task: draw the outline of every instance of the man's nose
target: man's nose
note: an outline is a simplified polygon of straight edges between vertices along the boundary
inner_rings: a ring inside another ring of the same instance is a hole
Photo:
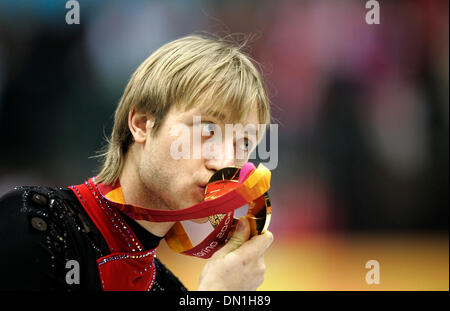
[[[214,154],[214,156],[206,160],[206,168],[213,171],[217,171],[225,167],[236,166],[235,147],[233,141],[226,141],[219,145],[214,147],[218,148],[218,152]]]

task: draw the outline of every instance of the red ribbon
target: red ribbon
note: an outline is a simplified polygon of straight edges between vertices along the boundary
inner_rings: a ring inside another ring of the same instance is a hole
[[[195,219],[201,218],[217,214],[226,214],[248,203],[237,191],[232,191],[213,200],[203,201],[188,208],[180,210],[165,210],[146,208],[136,206],[128,204],[123,204],[111,201],[104,197],[104,199],[108,201],[130,217],[136,220],[145,220],[153,222],[172,222]],[[117,182],[113,187],[100,183],[98,185],[100,192],[105,194],[121,185]]]

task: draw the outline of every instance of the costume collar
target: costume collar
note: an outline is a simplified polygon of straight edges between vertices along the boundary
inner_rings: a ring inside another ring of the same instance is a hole
[[[102,288],[104,290],[150,290],[155,282],[156,269],[154,260],[156,248],[148,250],[144,250],[143,246],[137,237],[118,211],[105,200],[101,196],[96,185],[90,180],[82,184],[69,187],[76,195],[81,204],[104,238],[111,252],[110,254],[102,257],[97,260],[98,270]]]

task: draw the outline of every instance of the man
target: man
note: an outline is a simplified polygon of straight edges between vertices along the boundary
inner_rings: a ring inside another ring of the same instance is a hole
[[[230,123],[249,125],[268,124],[270,119],[269,102],[261,76],[247,56],[236,47],[222,40],[196,36],[188,36],[166,44],[149,56],[132,75],[116,110],[113,130],[104,157],[104,163],[99,174],[82,184],[67,188],[17,187],[0,198],[0,236],[2,245],[1,266],[1,289],[110,290],[185,290],[185,286],[155,257],[155,251],[161,239],[173,233],[177,226],[175,221],[152,221],[144,215],[147,211],[156,210],[173,212],[186,210],[190,207],[203,202],[206,183],[213,174],[224,167],[245,165],[250,152],[255,148],[262,133],[248,131],[216,140],[210,139]],[[245,218],[241,218],[234,233],[227,243],[210,258],[200,277],[198,290],[254,290],[262,283],[265,271],[264,252],[274,239],[270,231],[250,238],[250,224]],[[174,129],[181,126],[189,131],[185,139],[191,138],[196,131],[202,131],[200,147],[212,147],[220,151],[214,156],[194,156],[195,144],[186,157],[178,158],[173,156],[173,145],[180,137]],[[142,212],[141,216],[125,211],[124,206]],[[195,222],[205,222],[205,217],[198,217]],[[237,150],[245,156],[236,158]],[[115,200],[108,197],[113,192]]]

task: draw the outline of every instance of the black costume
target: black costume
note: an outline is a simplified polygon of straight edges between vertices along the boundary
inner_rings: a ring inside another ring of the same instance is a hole
[[[96,260],[111,253],[105,240],[72,191],[63,188],[25,187],[17,187],[0,198],[0,242],[2,246],[2,253],[0,257],[0,273],[1,277],[0,290],[98,290],[102,289]],[[154,262],[156,276],[150,290],[154,291],[169,290],[187,290],[177,278],[155,257]],[[142,244],[145,251],[156,248],[162,238],[151,234],[126,215],[117,210]],[[66,277],[69,270],[65,264],[71,260],[76,260],[79,264],[80,279],[78,284],[68,284]]]

